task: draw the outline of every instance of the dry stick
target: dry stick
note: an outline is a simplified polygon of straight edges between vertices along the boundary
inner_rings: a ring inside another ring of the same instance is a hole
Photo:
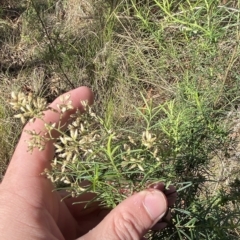
[[[236,45],[233,50],[232,55],[226,70],[225,74],[223,78],[223,82],[221,88],[214,104],[214,106],[216,105],[220,96],[223,91],[223,89],[227,81],[227,78],[230,71],[233,66],[233,65],[237,60],[238,59],[237,52],[239,46],[240,34],[238,29],[236,34],[237,36],[236,40]]]
[[[54,45],[45,25],[45,24],[41,18],[41,16],[40,16],[38,11],[35,5],[33,0],[31,0],[32,6],[33,4],[34,9],[36,12],[38,18],[48,39],[50,43],[51,47],[56,54],[56,51]],[[56,57],[57,63],[58,65],[60,70],[65,78],[67,83],[74,89],[75,88],[74,84],[70,81],[68,77],[64,71],[62,67],[57,54],[53,55],[58,57]]]

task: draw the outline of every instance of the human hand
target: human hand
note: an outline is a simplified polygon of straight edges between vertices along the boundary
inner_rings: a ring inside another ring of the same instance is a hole
[[[175,190],[171,187],[168,191],[172,194],[166,197],[167,192],[163,193],[164,189],[163,185],[155,185],[150,188],[135,194],[124,201],[111,211],[99,207],[97,203],[93,203],[89,208],[85,209],[83,204],[71,205],[77,199],[69,198],[61,201],[64,193],[55,191],[53,193],[54,188],[50,180],[41,175],[45,168],[49,168],[54,155],[54,146],[52,141],[47,143],[45,148],[42,152],[35,148],[31,154],[27,150],[27,143],[30,139],[29,134],[23,131],[21,137],[0,187],[0,233],[1,239],[7,240],[32,239],[62,240],[85,239],[83,240],[94,239],[141,239],[150,228],[159,229],[164,227],[168,224],[160,220],[168,210],[168,206],[173,204],[176,198]],[[89,88],[81,87],[70,92],[72,103],[74,109],[65,113],[61,121],[63,125],[68,123],[69,117],[76,109],[84,110],[79,102],[86,99],[89,103],[93,103],[93,94]],[[39,133],[44,131],[44,125],[43,121],[37,119],[34,123],[28,123],[23,130],[34,130]],[[45,112],[44,121],[50,123],[59,122],[59,114],[50,110]],[[78,201],[90,201],[94,196],[91,192],[79,197]],[[58,97],[50,106],[55,109],[60,100]]]

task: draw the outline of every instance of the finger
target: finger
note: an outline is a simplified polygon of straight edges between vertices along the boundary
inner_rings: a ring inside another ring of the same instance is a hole
[[[160,191],[164,192],[165,188],[165,184],[162,182],[155,182],[157,183],[153,183],[148,186],[148,188],[158,189]]]
[[[50,141],[46,143],[45,149],[42,151],[37,150],[39,149],[34,149],[32,153],[28,152],[28,141],[30,140],[31,136],[27,133],[23,131],[19,142],[13,156],[10,164],[7,171],[6,176],[11,175],[15,178],[20,178],[30,176],[37,176],[43,172],[45,168],[48,168],[52,159],[54,155],[54,149],[53,142]],[[63,125],[67,122],[71,114],[78,109],[83,110],[83,108],[80,101],[87,100],[91,104],[93,101],[93,93],[89,88],[85,87],[80,87],[65,94],[70,94],[70,99],[72,102],[73,110],[65,112],[62,118],[61,123]],[[24,130],[34,130],[39,133],[44,132],[44,122],[50,123],[54,123],[58,124],[60,119],[60,114],[49,110],[44,113],[43,121],[38,119],[33,123],[29,123],[25,126]],[[59,96],[50,106],[55,109],[57,109],[57,104],[61,103]]]
[[[48,168],[54,155],[54,149],[53,142],[47,142],[44,150],[42,151],[35,149],[32,153],[28,152],[28,142],[30,138],[29,134],[23,132],[6,173],[1,185],[1,189],[6,192],[10,192],[24,200],[28,204],[37,208],[46,209],[62,229],[66,224],[66,219],[68,219],[68,227],[67,231],[71,231],[70,226],[74,227],[74,219],[67,210],[66,204],[60,202],[60,196],[56,193],[52,194],[53,184],[41,174],[45,168]],[[83,108],[80,101],[86,100],[91,104],[93,101],[93,94],[91,90],[86,87],[80,87],[65,94],[71,95],[70,99],[72,102],[73,110],[65,113],[61,120],[62,125],[66,123],[72,113],[78,109],[83,110]],[[54,122],[58,124],[60,122],[60,114],[52,111],[45,111],[43,117],[44,121],[50,123]],[[44,122],[40,120],[37,120],[33,123],[28,123],[25,128],[25,130],[34,130],[39,133],[44,132]],[[61,103],[59,96],[51,105],[49,106],[57,110],[57,104]],[[64,216],[60,216],[59,213],[64,213]]]
[[[108,215],[111,210],[109,209],[103,208],[103,206],[100,206],[100,202],[94,201],[93,201],[96,196],[96,194],[92,193],[86,193],[74,198],[70,196],[69,198],[69,193],[65,191],[60,191],[59,193],[62,198],[64,198],[62,201],[65,203],[68,209],[80,227],[78,231],[77,237],[81,236],[85,234],[95,227],[104,219],[106,215]],[[90,204],[88,203],[91,202]]]
[[[163,192],[167,198],[168,202],[168,207],[173,206],[177,198],[177,194],[176,189],[175,187],[171,185],[166,190],[164,183],[160,182],[156,182],[158,183],[153,183],[148,186],[149,188],[158,189],[158,190]]]
[[[59,193],[62,199],[61,201],[65,203],[71,213],[74,217],[76,219],[82,218],[94,212],[103,210],[103,207],[100,206],[100,202],[94,201],[93,201],[97,194],[88,192],[81,195],[77,197],[71,197],[68,192],[64,191],[60,191]]]
[[[153,227],[164,215],[167,210],[167,202],[164,194],[160,191],[153,189],[149,189],[131,196],[120,204],[107,215],[104,219],[98,226],[88,233],[84,235],[82,239],[87,240],[94,239],[97,235],[99,240],[105,239],[110,240],[121,240],[125,239],[129,240],[133,239],[134,240],[141,239],[147,231]]]
[[[151,230],[156,231],[160,231],[167,227],[168,225],[169,224],[165,222],[162,222],[155,224],[152,228]]]
[[[62,190],[57,192],[60,196],[62,200],[61,201],[65,203],[71,213],[75,218],[76,219],[82,218],[85,216],[90,214],[95,211],[99,211],[103,210],[103,206],[100,206],[101,202],[97,201],[94,201],[96,197],[96,193],[88,192],[84,193],[77,197],[72,197],[70,193],[65,190]],[[88,187],[90,183],[90,182],[85,180],[80,183],[81,188],[82,187]]]
[[[170,184],[169,189],[165,190],[164,192],[167,198],[168,202],[168,206],[170,207],[174,205],[177,199],[177,192],[175,187],[171,185]]]
[[[170,223],[171,217],[172,217],[170,209],[169,209],[164,216],[161,221],[168,223]]]
[[[104,209],[102,210],[97,210],[87,215],[80,217],[76,219],[77,222],[80,227],[77,237],[82,236],[90,231],[98,225],[110,212],[110,210]]]
[[[93,201],[93,200],[96,196],[96,194],[92,193],[86,193],[74,198],[72,197],[66,197],[70,194],[65,191],[60,191],[59,193],[61,197],[65,198],[62,200],[66,205],[71,214],[74,218],[80,227],[79,226],[77,237],[82,236],[98,225],[109,213],[112,210],[104,208],[100,206],[100,202]],[[88,204],[86,204],[90,202],[92,203]]]

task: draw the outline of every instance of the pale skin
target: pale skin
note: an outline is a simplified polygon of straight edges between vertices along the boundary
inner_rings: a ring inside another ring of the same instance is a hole
[[[41,174],[46,168],[50,168],[50,163],[53,158],[55,149],[52,141],[47,143],[45,148],[42,152],[36,149],[31,153],[27,150],[27,142],[31,136],[23,131],[4,178],[0,186],[0,233],[1,239],[8,240],[17,240],[44,239],[48,240],[99,239],[111,239],[115,240],[126,239],[141,239],[150,228],[160,229],[168,225],[160,220],[167,211],[168,207],[173,204],[176,198],[176,194],[174,188],[167,190],[171,193],[167,198],[163,192],[164,186],[161,186],[156,189],[149,189],[133,195],[121,203],[112,211],[100,208],[97,204],[93,204],[89,209],[85,210],[83,204],[71,205],[76,199],[69,198],[63,201],[61,199],[65,193],[54,191],[52,183]],[[67,123],[70,115],[77,109],[83,110],[80,101],[85,100],[93,104],[93,93],[88,87],[81,87],[69,92],[74,109],[64,114],[62,123]],[[42,120],[36,120],[35,122],[26,124],[24,130],[36,130],[36,132],[41,132],[45,129]],[[54,123],[59,121],[59,114],[52,111],[46,111],[44,117],[44,121]],[[94,195],[90,193],[82,196],[80,200],[90,200]],[[50,106],[56,109],[56,104],[60,102],[58,97]]]

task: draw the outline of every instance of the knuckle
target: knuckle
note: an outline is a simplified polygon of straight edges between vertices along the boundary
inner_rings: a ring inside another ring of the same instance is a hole
[[[133,240],[139,239],[139,238],[142,234],[143,230],[142,229],[143,227],[140,221],[132,213],[122,212],[124,213],[120,213],[120,215],[114,219],[114,228],[115,234],[118,240],[119,239],[124,240],[124,239],[128,240],[135,239]]]

